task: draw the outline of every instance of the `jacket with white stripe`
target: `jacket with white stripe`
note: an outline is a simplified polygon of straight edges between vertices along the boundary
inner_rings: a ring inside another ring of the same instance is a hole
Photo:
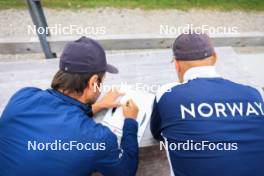
[[[184,76],[184,84],[174,83],[163,86],[157,93],[151,120],[151,131],[155,139],[164,140],[162,147],[166,145],[167,154],[173,174],[177,176],[203,176],[207,175],[222,176],[234,176],[263,175],[264,169],[260,163],[264,163],[264,125],[263,100],[259,92],[255,89],[249,86],[238,84],[222,78],[216,73],[215,68],[211,66],[205,67],[195,67],[188,70]]]

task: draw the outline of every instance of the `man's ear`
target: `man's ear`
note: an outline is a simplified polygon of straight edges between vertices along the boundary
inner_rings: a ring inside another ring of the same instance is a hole
[[[212,59],[212,63],[214,66],[218,58],[216,53],[215,53],[211,56],[213,56]]]
[[[92,89],[92,91],[94,91],[98,89],[96,88],[100,86],[99,83],[99,79],[98,75],[94,74],[90,79],[90,81],[89,79],[87,86],[88,84],[88,89]]]
[[[175,65],[175,68],[177,72],[180,72],[180,65],[178,60],[176,60],[174,61]]]

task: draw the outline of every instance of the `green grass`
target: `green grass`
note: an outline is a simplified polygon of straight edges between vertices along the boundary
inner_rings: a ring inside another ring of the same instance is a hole
[[[226,11],[234,10],[257,11],[264,11],[264,0],[42,0],[44,7],[59,9],[64,9],[64,8],[68,9],[91,8],[105,7],[128,8],[140,8],[149,10],[150,9],[175,9],[186,10],[194,8],[203,9],[219,10]],[[25,0],[0,0],[0,9],[15,8],[26,8]]]

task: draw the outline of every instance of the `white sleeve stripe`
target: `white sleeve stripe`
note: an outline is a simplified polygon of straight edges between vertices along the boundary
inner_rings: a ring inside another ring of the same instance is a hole
[[[166,148],[167,161],[168,160],[170,168],[171,176],[175,176],[174,173],[171,161],[169,152]],[[168,138],[166,138],[162,135],[165,141],[168,142],[167,139]]]
[[[255,87],[260,94],[262,98],[263,101],[264,99],[264,88],[259,87]]]
[[[171,88],[175,87],[176,86],[181,84],[182,83],[175,82],[173,83],[169,83],[164,85],[159,88],[156,94],[156,101],[158,102],[162,96],[163,95],[167,92],[169,92]]]

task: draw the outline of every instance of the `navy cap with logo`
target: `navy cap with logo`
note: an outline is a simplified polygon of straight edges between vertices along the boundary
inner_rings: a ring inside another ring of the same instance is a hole
[[[173,53],[175,57],[176,60],[185,60],[187,61],[204,59],[209,57],[213,55],[215,51],[208,35],[201,33],[195,33],[192,31],[190,31],[186,34],[184,33],[177,37],[173,45]]]
[[[107,64],[105,51],[104,50],[100,44],[96,41],[92,39],[85,37],[81,37],[81,38],[75,41],[71,42],[68,43],[64,49],[62,54],[60,58],[60,69],[66,72],[73,73],[96,73],[101,72],[118,73],[118,69],[115,67],[109,64]]]

